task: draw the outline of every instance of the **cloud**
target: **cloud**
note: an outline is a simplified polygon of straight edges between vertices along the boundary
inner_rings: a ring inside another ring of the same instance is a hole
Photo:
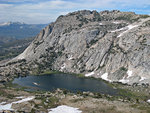
[[[117,9],[123,11],[135,11],[139,13],[140,13],[140,9],[141,10],[143,14],[144,12],[148,14],[150,13],[150,7],[149,9],[150,4],[150,0],[106,0],[62,0],[18,0],[0,0],[0,22],[9,21],[22,21],[28,23],[48,23],[55,20],[59,15],[78,10],[86,9],[93,10],[99,10],[97,11],[106,10],[110,10]]]
[[[8,4],[0,4],[0,9],[3,9],[6,10],[4,9],[9,8],[13,6],[14,5]]]
[[[18,3],[31,2],[40,2],[42,0],[0,0],[1,3]],[[49,0],[44,0],[47,1]]]

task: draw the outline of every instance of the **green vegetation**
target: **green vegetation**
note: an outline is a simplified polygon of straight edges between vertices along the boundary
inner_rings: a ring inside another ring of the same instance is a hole
[[[18,84],[13,84],[11,80],[10,82],[8,82],[4,84],[5,88],[12,87],[16,87],[17,85]]]
[[[101,21],[102,20],[100,14],[98,12],[94,11],[93,10],[94,15],[93,13],[94,16],[93,21]]]
[[[147,106],[143,105],[136,108],[139,108],[137,109],[144,110],[148,113],[150,113],[150,109],[149,105]]]
[[[145,22],[145,26],[150,26],[150,20]]]
[[[81,21],[84,25],[84,23],[87,24],[88,23],[88,19],[86,18],[81,17],[83,18],[79,19],[79,21]]]
[[[44,70],[40,73],[39,74],[38,70],[34,70],[32,74],[33,75],[40,76],[41,75],[54,74],[68,74],[73,75],[79,77],[85,77],[84,74],[78,73],[80,74],[70,73],[66,73],[59,71],[55,70],[51,70],[47,69],[45,70]]]
[[[150,113],[150,109],[149,105],[145,105],[139,104],[135,103],[137,104],[130,105],[132,106],[130,107],[137,108],[140,110],[145,110],[147,112],[145,113]]]
[[[80,99],[74,99],[70,101],[73,103],[74,103],[85,100],[84,98],[78,98]]]
[[[98,111],[101,113],[121,113],[121,112],[114,110],[116,109],[115,106],[110,106],[110,107],[106,109],[107,108],[103,108]]]
[[[127,68],[123,67],[121,67],[120,70],[123,71],[127,71]]]
[[[35,98],[42,101],[40,105],[43,106],[45,108],[53,108],[57,106],[58,106],[59,99],[58,98],[54,96],[47,97],[39,96],[41,97],[37,97]],[[35,105],[38,106],[39,106],[39,105]]]
[[[127,90],[121,89],[119,89],[119,95],[125,98],[130,101],[131,99],[135,99],[136,97],[136,95],[131,92]]]
[[[47,70],[45,70],[41,73],[37,75],[41,75],[52,74],[59,74],[63,73],[63,72],[52,70],[54,71]]]
[[[4,96],[10,99],[13,99],[14,97],[14,95],[12,94],[7,93],[5,90],[6,89],[2,89],[1,87],[0,92],[0,96]]]
[[[120,16],[115,19],[118,20],[125,20],[130,22],[134,22],[140,19],[141,18],[146,18],[150,17],[149,15],[139,15],[137,18],[136,16],[134,17],[135,16],[131,14],[127,14],[129,15]]]
[[[142,92],[134,92],[127,89],[123,89],[123,87],[124,85],[117,83],[113,83],[115,84],[107,83],[112,85],[112,87],[116,87],[119,91],[119,94],[115,96],[112,96],[104,94],[97,93],[85,92],[78,91],[76,94],[72,93],[71,93],[67,90],[64,89],[58,90],[52,92],[40,91],[35,91],[31,93],[35,94],[36,100],[40,100],[41,101],[40,104],[37,104],[33,103],[35,109],[32,109],[32,112],[35,112],[35,110],[40,109],[41,106],[45,109],[53,108],[59,105],[60,104],[60,100],[59,95],[61,98],[61,95],[70,96],[76,95],[84,98],[75,98],[71,100],[70,101],[70,102],[75,103],[83,101],[83,102],[87,100],[86,99],[90,98],[101,99],[107,99],[109,101],[114,101],[118,100],[123,102],[127,102],[131,104],[129,105],[134,108],[136,108],[140,110],[144,110],[148,112],[146,113],[149,113],[150,109],[148,104],[144,104],[146,103],[145,100],[147,100],[148,96],[147,98]],[[6,86],[6,88],[1,88],[0,91],[0,96],[6,96],[7,94],[7,98],[12,99],[16,96],[12,95],[14,94],[10,94],[4,90],[4,89],[8,88],[12,86],[13,88],[13,84],[9,83]],[[107,113],[107,111],[115,111],[113,107],[110,107],[110,109],[104,109],[104,112],[106,111],[106,113]],[[48,69],[45,73],[49,73]],[[94,79],[96,78],[92,78],[90,79]],[[102,110],[103,112],[103,109],[101,109]]]
[[[29,87],[18,86],[20,85],[12,83],[13,80],[10,81],[4,84],[5,88],[6,89],[10,89],[14,88],[14,90],[19,91],[23,91]]]
[[[82,27],[83,23],[82,23],[77,26]]]
[[[117,20],[124,20],[131,21],[132,15],[126,15],[124,16],[120,16],[115,19]]]
[[[86,77],[82,74],[77,74],[77,76],[82,77]]]
[[[140,15],[140,18],[146,18],[150,17],[149,15]]]
[[[130,22],[134,22],[140,19],[140,18],[135,16],[135,15],[132,14],[127,14],[127,15],[120,16],[116,18],[116,20],[125,20]],[[135,16],[135,17],[134,16]]]
[[[95,44],[98,40],[97,38],[96,40],[94,39],[90,41],[90,42],[91,45]]]
[[[93,99],[94,98],[102,98],[102,94],[98,93],[94,93]]]
[[[58,98],[56,97],[50,97],[49,99],[48,97],[49,105],[48,106],[52,107],[56,107],[58,102],[59,102]]]
[[[6,37],[0,37],[0,51],[1,49],[0,54],[0,61],[3,60],[10,58],[11,58],[15,57],[24,51],[25,49],[33,39],[34,38],[19,39],[10,38]]]

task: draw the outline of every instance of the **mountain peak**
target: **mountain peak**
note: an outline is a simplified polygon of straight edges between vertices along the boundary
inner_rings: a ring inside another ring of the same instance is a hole
[[[28,68],[30,68],[30,73],[32,73],[32,69],[39,68],[36,70],[44,71],[44,69],[48,69],[74,73],[81,73],[83,74],[101,78],[110,81],[126,83],[131,84],[135,82],[140,83],[146,83],[146,81],[150,82],[150,66],[149,59],[150,47],[149,49],[150,35],[149,31],[150,29],[150,16],[146,15],[138,15],[132,12],[122,12],[117,10],[100,12],[94,11],[83,10],[81,11],[74,12],[63,16],[59,16],[57,20],[46,27],[37,35],[35,39],[25,51],[13,60],[17,62],[19,59],[20,63],[22,60],[28,65],[24,65],[28,72]],[[4,74],[10,71],[9,67],[7,70],[4,67]],[[19,71],[17,72],[21,72],[22,67]]]
[[[5,23],[0,23],[0,26],[8,26],[12,23],[10,22],[3,22]]]
[[[22,38],[32,37],[37,35],[40,31],[41,30],[48,24],[26,24],[22,22],[3,22],[5,23],[1,23],[0,26],[0,36],[7,37]]]
[[[23,22],[3,22],[5,23],[0,23],[0,26],[8,26],[14,24],[21,25],[26,23]]]

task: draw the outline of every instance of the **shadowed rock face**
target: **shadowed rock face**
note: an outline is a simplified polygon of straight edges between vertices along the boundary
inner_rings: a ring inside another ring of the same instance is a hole
[[[10,61],[6,64],[1,64],[0,72],[2,76],[1,77],[18,74],[23,74],[32,73],[36,69],[41,71],[47,69],[57,70],[65,72],[82,73],[88,76],[100,77],[111,82],[119,82],[131,84],[136,83],[150,83],[150,25],[150,17],[146,15],[137,15],[132,12],[121,12],[116,10],[110,11],[104,11],[99,13],[95,11],[90,11],[84,10],[81,11],[70,13],[64,16],[60,16],[54,23],[52,23],[42,30],[39,34],[26,50],[21,54],[17,57]]]

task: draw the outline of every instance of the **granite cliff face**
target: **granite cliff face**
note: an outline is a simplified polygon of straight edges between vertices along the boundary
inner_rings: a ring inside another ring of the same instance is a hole
[[[16,75],[24,75],[36,71],[40,72],[48,69],[74,73],[82,73],[86,76],[91,76],[101,78],[108,81],[113,82],[119,82],[131,84],[136,83],[150,83],[150,17],[147,15],[137,15],[132,12],[121,12],[116,10],[99,12],[95,11],[90,11],[85,10],[81,11],[66,14],[68,15],[58,17],[56,21],[52,23],[42,30],[39,34],[26,50],[21,54],[17,57],[6,63],[0,64],[1,80],[5,80],[9,79],[9,76]]]

